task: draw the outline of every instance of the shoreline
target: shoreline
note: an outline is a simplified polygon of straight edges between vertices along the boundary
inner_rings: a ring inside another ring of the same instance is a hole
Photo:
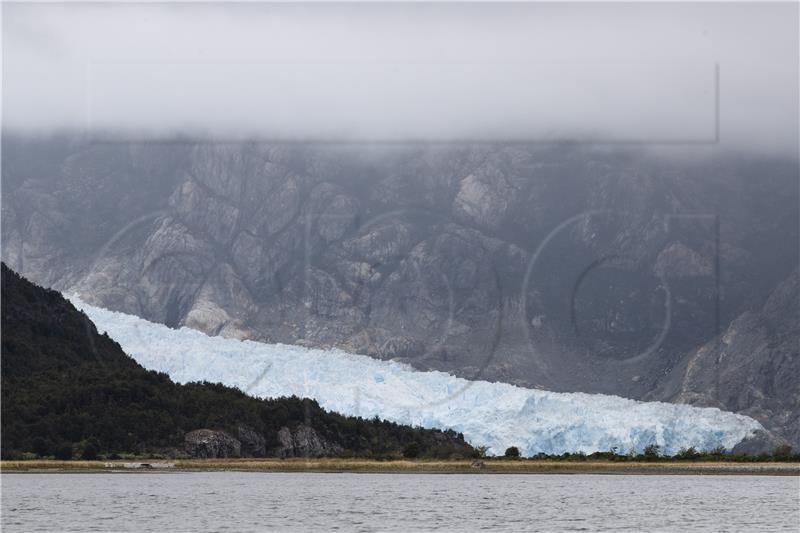
[[[600,474],[623,475],[761,475],[800,476],[800,462],[633,462],[587,461],[481,460],[482,466],[475,466],[475,460],[396,460],[386,461],[326,458],[316,459],[260,459],[212,459],[111,461],[60,461],[54,460],[0,461],[0,474],[13,473],[164,473],[207,472],[346,473],[491,474]]]

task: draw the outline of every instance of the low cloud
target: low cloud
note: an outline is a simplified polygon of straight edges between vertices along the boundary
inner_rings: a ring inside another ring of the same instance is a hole
[[[138,136],[194,135],[235,138],[395,141],[400,140],[572,140],[619,143],[707,145],[796,154],[798,143],[798,6],[794,4],[527,4],[107,4],[6,4],[3,8],[3,124],[6,131],[47,132],[64,129]]]

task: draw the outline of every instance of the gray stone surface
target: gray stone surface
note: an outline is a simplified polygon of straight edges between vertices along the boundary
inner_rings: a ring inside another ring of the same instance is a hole
[[[800,440],[800,275],[795,272],[774,290],[761,309],[744,313],[733,321],[721,335],[688,354],[650,397],[701,406],[709,406],[743,413],[760,421],[773,435],[768,439],[761,438],[749,446],[754,448],[762,440],[767,448],[774,448],[784,439],[797,448]]]
[[[239,457],[241,456],[241,442],[223,431],[219,431],[207,429],[199,429],[190,432],[185,435],[185,450],[191,457],[205,459]]]
[[[757,456],[763,454],[772,454],[781,446],[788,444],[786,440],[778,437],[768,431],[757,431],[754,435],[743,440],[732,449],[731,453],[737,455],[746,455]]]
[[[296,457],[309,457],[332,456],[340,454],[343,450],[338,444],[329,441],[320,436],[312,427],[305,425],[300,425],[292,430],[287,427],[283,427],[278,431],[277,438],[279,442],[279,446],[273,451],[272,455],[285,458]]]

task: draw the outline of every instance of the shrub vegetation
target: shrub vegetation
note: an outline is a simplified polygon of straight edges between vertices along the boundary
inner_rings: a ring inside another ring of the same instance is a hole
[[[509,458],[518,458],[521,456],[519,448],[515,446],[511,446],[505,450],[504,457]]]

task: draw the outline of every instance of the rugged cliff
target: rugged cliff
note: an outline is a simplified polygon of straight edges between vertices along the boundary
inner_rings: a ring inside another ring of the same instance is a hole
[[[746,312],[734,320],[722,334],[689,354],[649,397],[656,399],[714,407],[746,414],[761,421],[766,428],[791,442],[795,448],[800,447],[800,275],[796,271],[775,289],[761,309]]]
[[[185,325],[213,334],[321,346],[332,345],[381,358],[398,358],[416,366],[562,391],[604,392],[639,398],[651,393],[679,368],[688,353],[718,336],[734,318],[761,305],[772,289],[798,265],[797,161],[723,155],[715,159],[676,160],[641,152],[571,146],[360,146],[244,143],[90,143],[72,139],[37,141],[4,138],[2,255],[7,262],[36,281],[66,291],[78,291],[86,301],[177,327]]]

